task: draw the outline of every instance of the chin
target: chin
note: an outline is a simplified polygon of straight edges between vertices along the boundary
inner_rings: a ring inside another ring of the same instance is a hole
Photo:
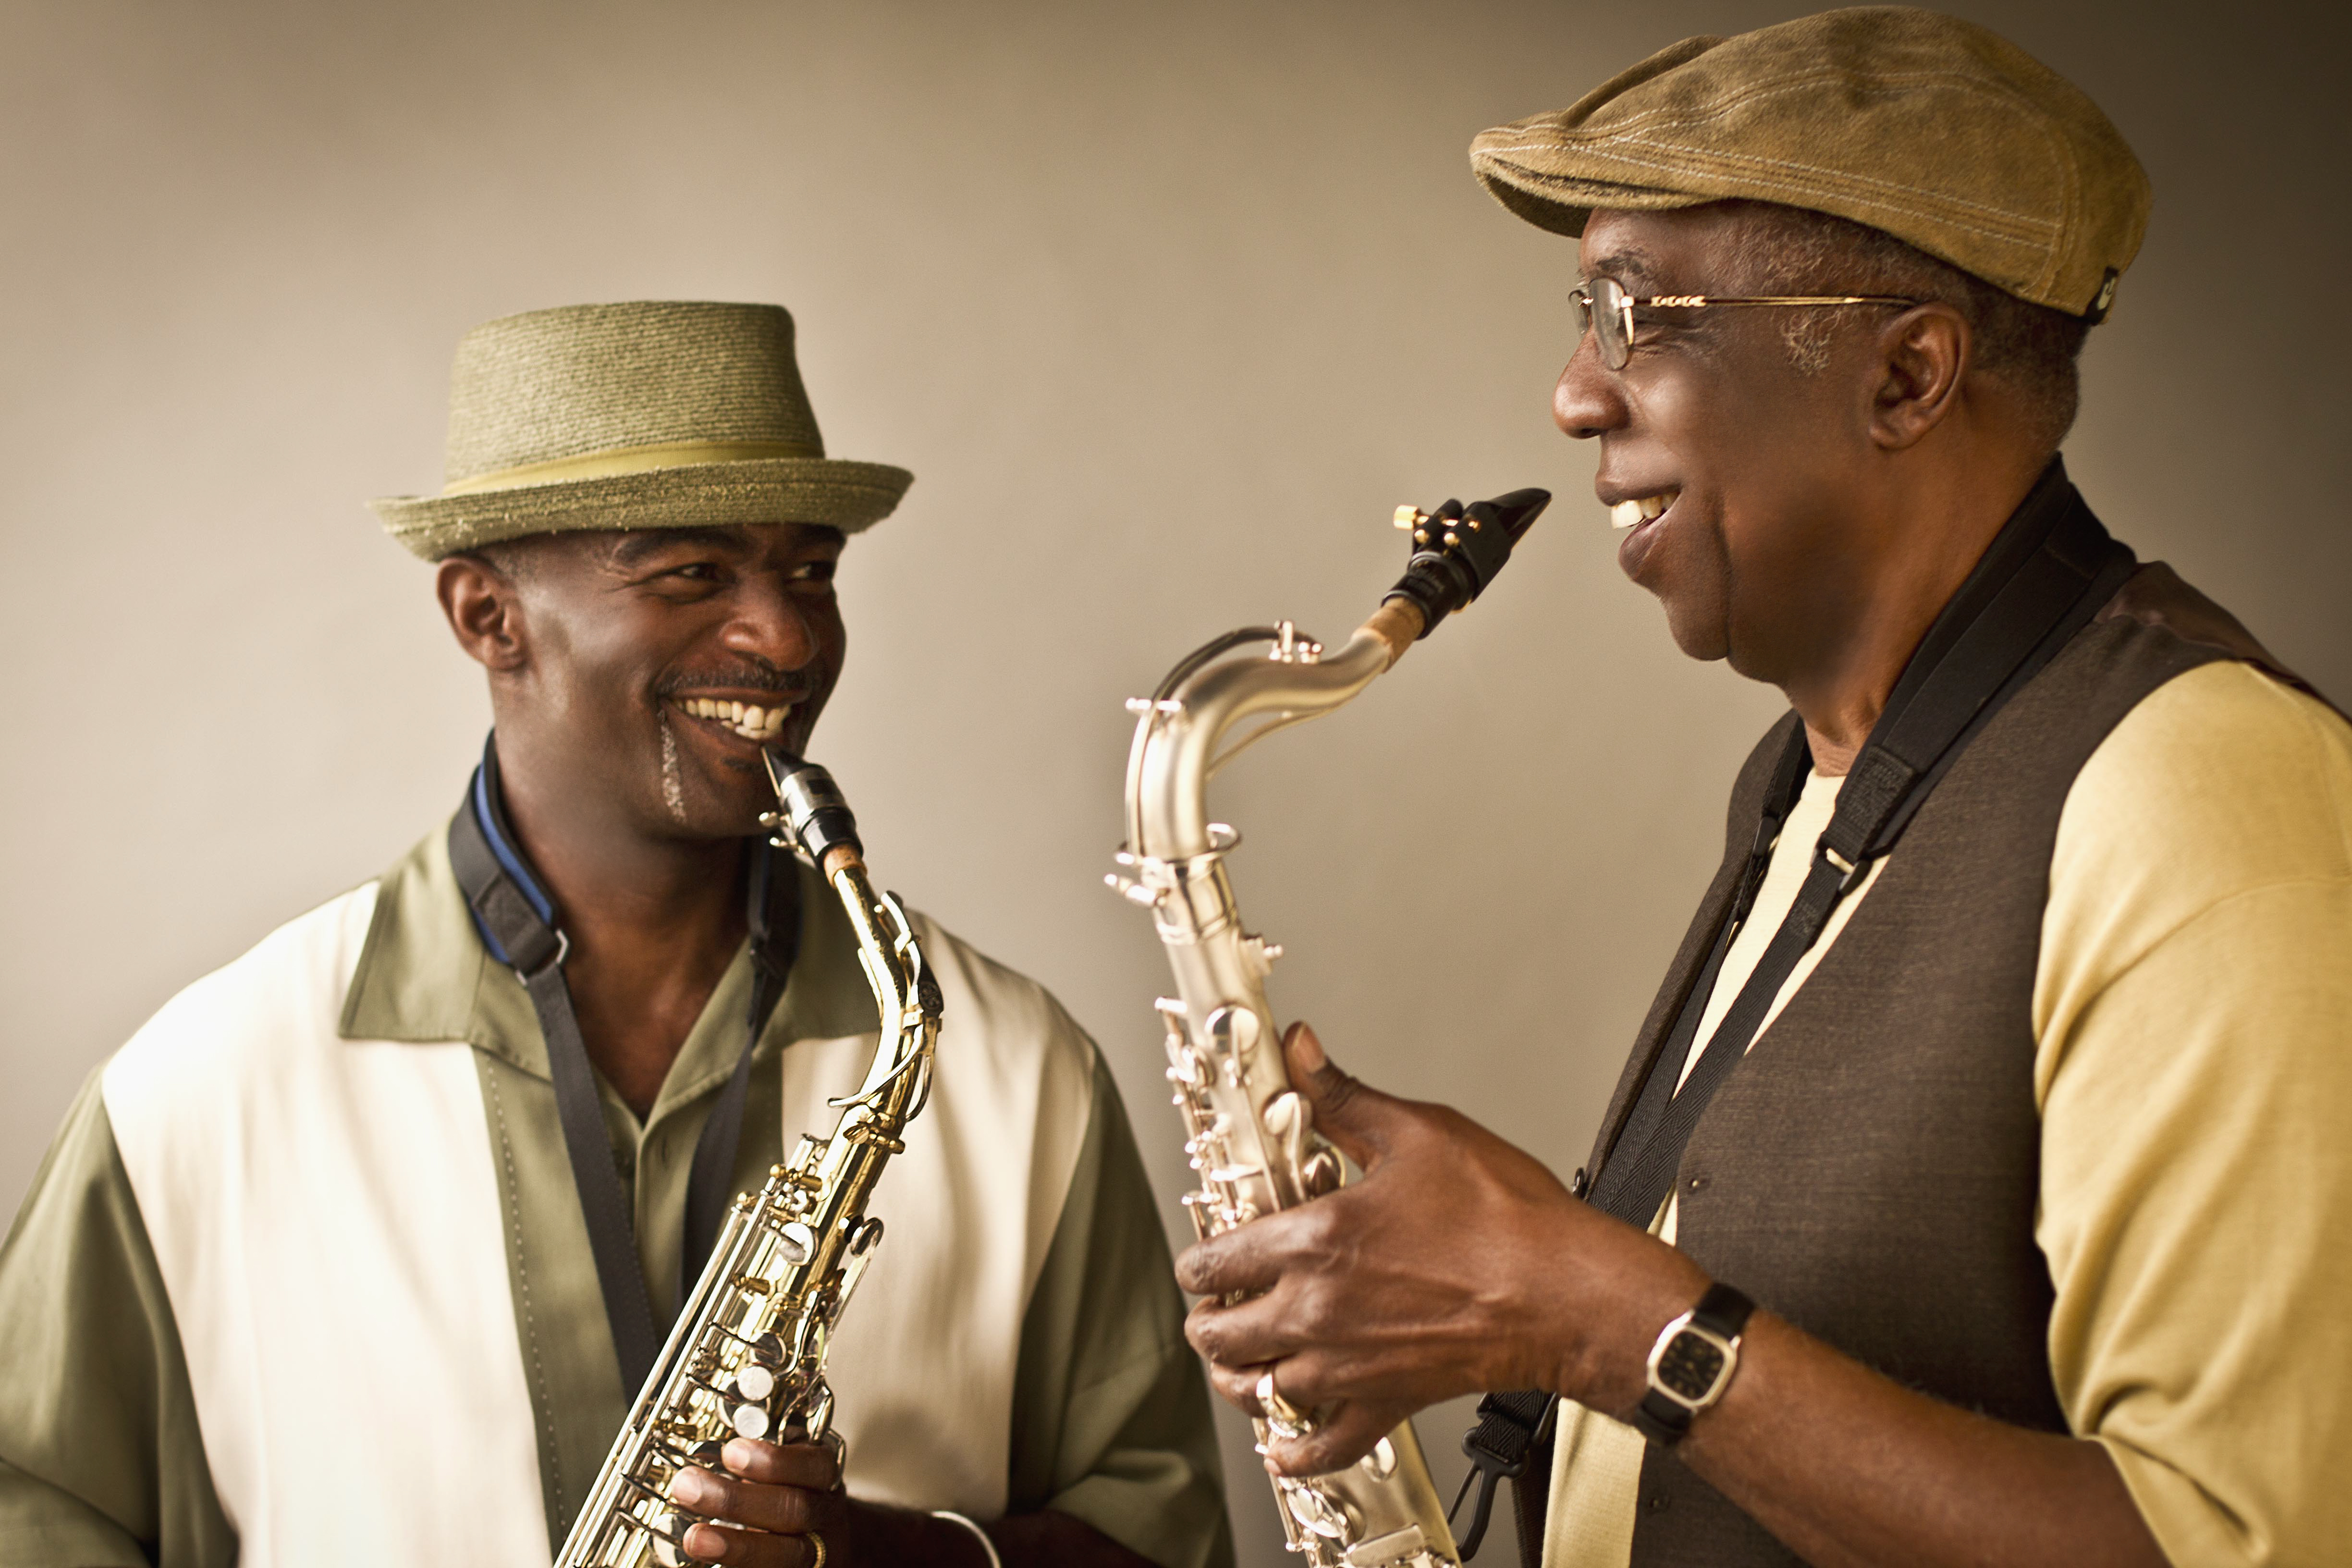
[[[1662,594],[1660,597],[1672,639],[1684,656],[1701,662],[1714,662],[1727,659],[1732,648],[1723,616],[1711,606],[1700,607],[1676,596]]]

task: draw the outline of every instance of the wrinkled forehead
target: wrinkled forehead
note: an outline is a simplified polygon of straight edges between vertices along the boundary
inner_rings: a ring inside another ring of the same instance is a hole
[[[1740,265],[1750,221],[1741,204],[1710,203],[1660,211],[1595,210],[1579,239],[1579,274],[1585,279],[1609,278],[1633,293],[1724,291]]]

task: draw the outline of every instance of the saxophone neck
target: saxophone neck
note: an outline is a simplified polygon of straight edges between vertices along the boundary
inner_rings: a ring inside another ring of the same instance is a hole
[[[860,962],[877,1003],[881,1037],[865,1085],[847,1103],[872,1102],[895,1080],[914,1081],[927,1067],[942,1013],[940,994],[907,913],[896,896],[876,890],[865,864],[854,815],[826,769],[773,748],[761,753],[780,805],[761,821],[775,832],[775,842],[816,866],[839,898],[856,940]]]
[[[1129,847],[1138,857],[1164,861],[1188,859],[1214,848],[1205,802],[1207,783],[1223,763],[1271,731],[1321,715],[1349,701],[1388,668],[1412,637],[1397,636],[1405,616],[1384,611],[1334,651],[1301,636],[1287,623],[1231,635],[1232,644],[1272,643],[1271,651],[1244,651],[1200,661],[1147,702],[1138,704],[1140,718],[1129,762]]]
[[[1265,734],[1340,707],[1396,663],[1412,645],[1482,594],[1550,498],[1545,490],[1526,489],[1469,505],[1449,500],[1432,513],[1401,507],[1394,520],[1413,540],[1407,568],[1371,616],[1333,652],[1299,635],[1290,623],[1245,628],[1213,641],[1176,666],[1151,697],[1129,704],[1140,715],[1129,767],[1129,853],[1136,859],[1166,863],[1192,859],[1215,849],[1205,805],[1206,783],[1223,764]]]

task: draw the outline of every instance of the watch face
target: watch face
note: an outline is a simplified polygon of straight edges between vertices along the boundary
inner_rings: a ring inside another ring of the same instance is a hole
[[[1689,1401],[1700,1401],[1712,1392],[1725,1367],[1727,1359],[1723,1348],[1697,1332],[1686,1331],[1675,1336],[1657,1361],[1657,1380],[1666,1390]]]

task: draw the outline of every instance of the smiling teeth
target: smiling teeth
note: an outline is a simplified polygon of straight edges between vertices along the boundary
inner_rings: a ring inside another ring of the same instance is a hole
[[[770,741],[779,737],[792,708],[789,703],[769,709],[740,702],[700,699],[681,699],[677,705],[688,715],[725,723],[744,738],[755,741]]]
[[[1658,517],[1678,498],[1679,490],[1669,490],[1652,496],[1622,501],[1610,508],[1610,516],[1612,528],[1622,530]]]

